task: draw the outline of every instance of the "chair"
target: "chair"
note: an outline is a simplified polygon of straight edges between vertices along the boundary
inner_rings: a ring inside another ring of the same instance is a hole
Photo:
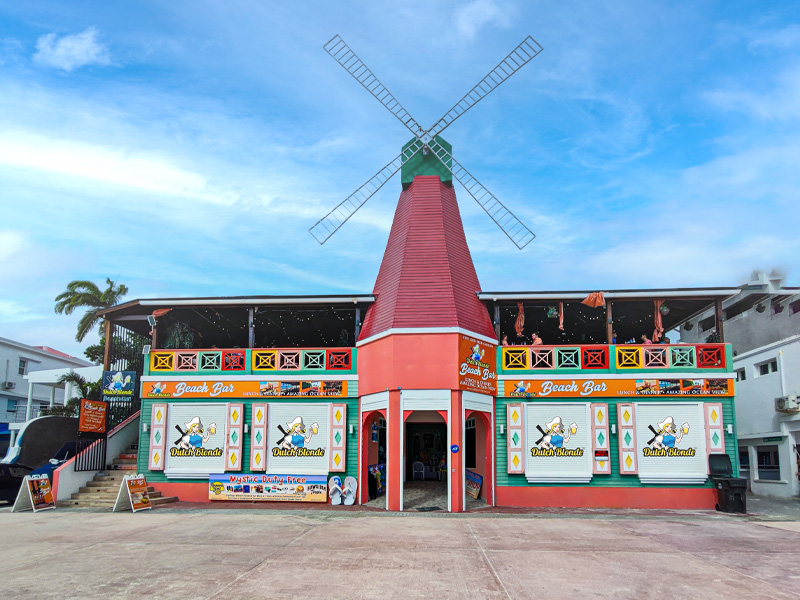
[[[419,474],[419,478],[424,480],[424,463],[417,461],[412,464],[412,480],[416,480]]]

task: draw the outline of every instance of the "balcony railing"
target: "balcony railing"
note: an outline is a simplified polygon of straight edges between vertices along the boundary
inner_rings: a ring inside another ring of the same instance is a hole
[[[503,371],[608,371],[643,370],[729,370],[726,344],[703,344],[691,345],[687,344],[667,345],[654,344],[650,345],[624,345],[510,346],[498,348],[498,368]]]
[[[278,371],[300,372],[345,371],[355,371],[355,348],[276,349],[267,349],[203,349],[181,350],[152,350],[149,357],[147,374],[173,374],[177,375],[198,374],[249,374],[272,373]]]

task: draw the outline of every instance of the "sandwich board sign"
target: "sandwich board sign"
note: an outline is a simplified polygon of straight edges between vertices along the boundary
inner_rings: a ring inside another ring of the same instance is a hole
[[[152,508],[149,496],[146,479],[143,474],[125,476],[121,484],[112,512],[125,511],[130,510],[135,513],[135,512]]]
[[[18,512],[30,510],[34,512],[56,508],[49,478],[45,473],[40,475],[29,475],[25,477],[20,488],[16,499],[12,508],[12,512]]]

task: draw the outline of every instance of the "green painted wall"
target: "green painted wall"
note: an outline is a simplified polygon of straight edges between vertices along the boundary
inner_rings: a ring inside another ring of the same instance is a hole
[[[401,181],[404,190],[412,183],[415,176],[422,175],[438,175],[443,183],[452,186],[452,174],[448,168],[431,152],[426,155],[421,150],[403,165],[401,171]],[[437,135],[434,139],[452,155],[452,147],[447,141]],[[408,143],[403,146],[403,151],[417,140],[413,137]],[[451,168],[453,161],[448,161]]]
[[[342,477],[349,476],[357,477],[358,451],[358,398],[354,397],[333,400],[329,398],[305,398],[298,398],[296,402],[311,403],[343,403],[347,405],[347,426],[345,431],[349,433],[349,426],[353,425],[353,434],[347,433],[346,458],[346,473],[336,473]],[[168,482],[178,483],[203,482],[208,480],[202,479],[183,479],[167,478],[162,471],[149,471],[148,466],[150,432],[144,433],[140,427],[139,439],[138,472],[145,474],[150,482]],[[141,422],[150,424],[151,420],[152,406],[154,402],[162,403],[168,400],[170,404],[181,403],[198,403],[198,398],[189,398],[185,399],[142,399]],[[252,423],[252,404],[264,404],[267,398],[243,398],[241,399],[224,399],[226,401],[243,403],[245,411],[243,422],[248,424]],[[249,466],[251,443],[251,433],[246,433],[243,443],[243,467],[241,473],[251,473]],[[349,382],[352,387],[352,393],[357,394],[355,381]],[[270,401],[268,403],[291,403],[293,400]]]
[[[594,475],[590,484],[571,484],[529,483],[523,474],[507,474],[507,413],[506,406],[510,403],[520,403],[520,398],[497,397],[496,402],[496,429],[495,433],[497,478],[497,486],[536,486],[543,487],[564,486],[631,487],[713,487],[709,480],[703,486],[685,485],[642,484],[637,475],[619,475],[618,434],[610,434],[611,475]],[[727,428],[727,423],[735,423],[734,404],[734,397],[717,397],[702,400],[710,402],[721,402],[723,409],[723,422]],[[726,452],[731,458],[734,474],[738,476],[739,468],[738,448],[734,427],[734,434],[729,434],[725,431],[725,444]],[[631,399],[603,398],[592,398],[592,402],[605,403],[609,404],[609,425],[617,425],[617,403],[631,403]],[[582,398],[554,398],[546,400],[549,403],[586,401]],[[665,398],[644,399],[637,397],[635,402],[664,402]],[[506,433],[500,434],[501,424]]]

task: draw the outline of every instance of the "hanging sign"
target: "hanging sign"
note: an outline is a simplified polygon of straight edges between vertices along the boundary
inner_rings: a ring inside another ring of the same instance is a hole
[[[733,396],[733,386],[730,379],[577,379],[555,380],[543,379],[545,380],[506,380],[504,384],[505,396],[522,398],[593,397],[647,396],[695,396],[699,395],[722,396]]]
[[[172,379],[168,381],[158,382],[147,381],[142,383],[142,395],[146,398],[235,398],[258,397],[312,397],[342,398],[347,396],[347,381],[221,381],[217,380],[185,381]]]
[[[496,345],[480,340],[468,335],[461,334],[459,340],[459,389],[495,396],[497,392],[496,373]]]
[[[12,508],[12,512],[20,512],[30,510],[37,512],[42,510],[53,509],[56,507],[52,492],[50,481],[46,474],[40,475],[29,475],[25,477]]]
[[[482,483],[483,477],[482,475],[475,473],[467,469],[465,472],[466,489],[466,493],[473,498],[478,499]]]
[[[209,476],[209,500],[265,501],[327,502],[327,487],[326,474],[314,475],[308,474],[296,475],[230,474],[213,474]]]
[[[126,397],[130,398],[133,396],[136,384],[136,371],[104,371],[103,376],[103,396]]]
[[[119,490],[112,512],[125,511],[130,510],[134,513],[138,511],[152,509],[146,479],[142,473],[134,476],[125,476]]]
[[[106,429],[106,421],[107,403],[103,401],[80,399],[80,406],[78,431],[82,432],[104,433]]]

